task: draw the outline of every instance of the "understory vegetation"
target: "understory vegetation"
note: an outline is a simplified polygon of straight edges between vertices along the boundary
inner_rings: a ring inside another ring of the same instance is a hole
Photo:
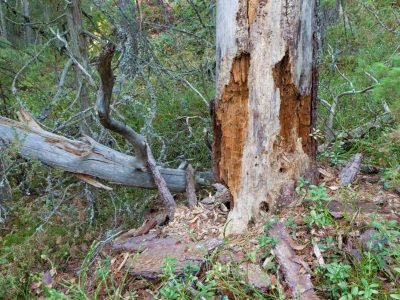
[[[325,0],[321,2],[321,43],[319,69],[318,124],[315,136],[319,144],[318,163],[322,173],[320,185],[312,185],[305,178],[297,181],[295,197],[299,206],[293,214],[288,207],[274,213],[264,221],[262,232],[248,238],[253,249],[228,264],[220,261],[221,254],[228,253],[236,240],[224,236],[222,245],[208,255],[203,266],[185,265],[180,275],[176,275],[176,260],[167,257],[162,267],[163,272],[159,281],[149,284],[131,279],[129,262],[116,272],[116,258],[106,255],[110,241],[123,231],[138,227],[162,205],[156,191],[112,185],[113,191],[94,188],[71,174],[19,156],[20,142],[3,148],[0,137],[0,185],[10,184],[12,197],[4,201],[0,194],[0,299],[146,299],[200,299],[290,299],[273,250],[279,240],[268,233],[274,222],[282,221],[297,244],[296,252],[302,257],[304,272],[310,274],[317,293],[322,299],[400,299],[400,226],[399,222],[400,192],[400,7],[399,1]],[[71,29],[65,20],[70,1],[30,0],[30,13],[23,12],[23,1],[0,0],[0,24],[4,18],[7,31],[0,34],[0,116],[16,120],[18,109],[23,107],[33,115],[44,129],[74,139],[89,135],[98,142],[127,154],[134,153],[121,137],[102,128],[95,113],[96,92],[100,81],[95,69],[97,57],[106,41],[111,41],[118,47],[113,65],[116,80],[112,108],[114,116],[145,136],[160,166],[176,168],[183,162],[189,163],[198,171],[211,170],[212,125],[208,104],[215,94],[215,1],[199,0],[143,1],[81,1],[83,27],[87,40],[86,67],[90,74],[82,74],[72,62]],[[363,153],[360,176],[351,186],[340,186],[335,183],[339,171],[355,153]],[[243,263],[261,263],[263,272],[268,275],[268,287],[264,291],[247,282]],[[332,205],[339,200],[352,209],[342,209],[340,217],[332,213]],[[377,211],[372,212],[358,206],[358,200],[374,202]],[[197,192],[199,200],[215,192],[205,188]],[[397,211],[385,211],[386,201],[396,202]],[[175,198],[179,204],[187,204],[185,194],[176,194]],[[322,261],[313,257],[316,247],[322,254]]]

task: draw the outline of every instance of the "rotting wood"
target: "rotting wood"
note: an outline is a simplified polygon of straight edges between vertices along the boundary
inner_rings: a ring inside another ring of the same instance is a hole
[[[138,170],[135,157],[129,156],[98,143],[89,137],[85,137],[80,140],[74,140],[48,132],[40,128],[30,128],[29,123],[23,123],[2,117],[0,117],[0,146],[5,147],[13,144],[18,146],[18,153],[23,157],[31,159],[36,159],[49,166],[59,168],[72,173],[77,173],[84,174],[102,179],[110,183],[127,186],[154,189],[156,186],[150,172]],[[167,184],[171,191],[180,192],[184,192],[186,188],[186,175],[185,170],[173,169],[162,169],[161,167],[160,172],[165,179]],[[199,172],[195,174],[196,184],[210,185],[213,181],[211,172]]]
[[[193,165],[189,164],[186,169],[186,194],[188,201],[189,207],[192,208],[196,206],[197,204],[197,199],[195,187],[194,171],[192,166]]]
[[[317,1],[217,0],[217,32],[216,36],[217,70],[217,88],[215,102],[212,108],[214,124],[214,143],[213,170],[216,180],[226,185],[232,194],[233,206],[227,222],[227,234],[245,233],[249,222],[275,210],[282,187],[289,181],[304,177],[316,184],[318,176],[315,159],[316,153],[316,141],[312,136],[316,123],[316,103],[318,76],[316,23]]]
[[[246,52],[235,58],[232,64],[231,77],[227,86],[225,87],[223,95],[221,96],[216,114],[214,128],[215,133],[214,148],[214,162],[218,167],[218,179],[226,184],[234,198],[236,199],[241,177],[237,175],[241,173],[243,150],[247,134],[248,106],[248,99],[249,95],[248,84],[248,72],[250,65],[250,57]]]
[[[319,297],[315,294],[314,287],[310,279],[310,274],[301,274],[301,264],[295,262],[301,260],[296,255],[291,246],[293,242],[290,236],[282,223],[276,223],[269,231],[269,236],[280,239],[274,249],[280,270],[283,274],[285,281],[291,289],[293,298],[303,300],[308,300],[319,299]]]
[[[309,145],[311,145],[310,141],[311,109],[311,95],[307,94],[302,96],[299,92],[292,77],[289,53],[288,50],[282,60],[273,67],[273,76],[275,84],[279,89],[280,91],[281,102],[279,114],[280,124],[280,141],[279,139],[280,146],[284,148],[286,152],[291,153],[295,152],[296,148],[297,139],[301,137],[302,146],[304,152],[309,153],[311,150]]]
[[[362,154],[358,153],[351,158],[351,159],[341,171],[340,174],[340,183],[342,186],[350,184],[355,180],[358,173],[360,169],[361,165],[362,158]]]

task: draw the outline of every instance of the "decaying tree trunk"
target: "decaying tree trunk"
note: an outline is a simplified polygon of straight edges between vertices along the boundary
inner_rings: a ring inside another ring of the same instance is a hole
[[[217,0],[217,93],[214,110],[214,177],[228,187],[234,200],[234,206],[228,221],[228,233],[240,233],[245,231],[250,220],[258,216],[260,209],[274,209],[275,201],[283,185],[290,180],[303,176],[310,178],[315,177],[316,142],[310,135],[315,125],[317,75],[316,60],[317,37],[316,32],[316,1],[278,0],[274,1],[258,0]]]

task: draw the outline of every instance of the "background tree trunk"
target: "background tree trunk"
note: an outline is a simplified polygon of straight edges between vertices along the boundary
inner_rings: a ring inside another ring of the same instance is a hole
[[[24,36],[26,44],[32,44],[34,39],[33,36],[33,32],[32,28],[30,24],[25,24],[25,38]],[[29,1],[30,0],[22,0],[22,13],[25,19],[26,20],[30,20]]]
[[[7,30],[5,16],[3,9],[3,5],[1,1],[0,4],[0,35],[3,39],[7,40]]]
[[[67,11],[67,22],[69,33],[69,46],[73,55],[86,71],[88,68],[88,49],[87,40],[83,32],[83,26],[81,5],[80,0],[72,0]],[[78,66],[74,65],[75,81],[75,87],[79,94],[80,104],[81,111],[85,111],[89,106],[89,101],[88,97],[87,84],[82,71]],[[88,124],[84,114],[82,114],[81,133],[84,134],[89,134]]]
[[[259,216],[261,210],[273,211],[277,197],[286,183],[301,176],[315,177],[315,168],[316,142],[310,135],[315,125],[316,94],[317,80],[316,56],[317,38],[315,31],[317,1],[278,0],[274,1],[256,0],[217,0],[217,93],[214,110],[214,175],[216,179],[226,184],[232,194],[234,205],[228,220],[228,233],[240,233],[246,230],[248,223]]]

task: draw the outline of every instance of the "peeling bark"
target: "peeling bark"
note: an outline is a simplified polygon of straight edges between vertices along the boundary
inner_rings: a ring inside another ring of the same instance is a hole
[[[315,167],[316,143],[310,135],[315,125],[316,91],[318,76],[316,58],[316,1],[217,0],[217,93],[213,111],[214,129],[214,154],[213,169],[215,178],[224,183],[229,189],[233,197],[234,207],[230,214],[227,233],[241,233],[245,231],[250,220],[259,216],[261,210],[274,210],[282,187],[288,182],[302,176],[312,179],[316,176]]]
[[[291,245],[294,243],[287,231],[282,223],[276,223],[269,231],[269,235],[272,237],[278,238],[279,241],[274,248],[281,273],[283,273],[285,281],[292,291],[292,295],[294,299],[305,300],[315,300],[319,299],[314,290],[314,287],[310,279],[310,274],[305,274],[301,271],[302,265],[300,264],[301,260],[295,253]]]

